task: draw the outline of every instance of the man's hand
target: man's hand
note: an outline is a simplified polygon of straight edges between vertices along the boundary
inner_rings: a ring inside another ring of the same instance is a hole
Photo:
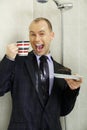
[[[67,79],[65,79],[71,90],[74,90],[79,88],[82,82],[82,78],[78,79],[80,80]]]
[[[11,43],[13,44],[9,44],[7,47],[6,52],[7,57],[14,60],[18,52],[18,48],[16,44],[17,43]]]

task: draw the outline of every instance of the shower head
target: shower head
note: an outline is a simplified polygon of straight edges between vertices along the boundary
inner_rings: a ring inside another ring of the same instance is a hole
[[[59,10],[60,9],[66,9],[67,10],[73,7],[73,4],[71,3],[66,3],[60,4],[57,0],[53,0],[57,6]]]
[[[73,7],[72,3],[66,3],[60,4],[57,0],[53,0],[57,6],[59,10],[60,9],[66,9],[67,10]],[[48,0],[37,0],[37,2],[44,3],[48,2]]]
[[[61,4],[57,7],[60,9],[67,9],[65,10],[70,9],[73,7],[72,3],[63,3],[65,4]]]

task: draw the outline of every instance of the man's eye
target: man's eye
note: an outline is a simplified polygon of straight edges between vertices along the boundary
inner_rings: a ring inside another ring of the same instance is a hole
[[[30,36],[35,36],[35,34],[30,34]]]
[[[44,36],[46,34],[42,33],[41,32],[40,36]]]

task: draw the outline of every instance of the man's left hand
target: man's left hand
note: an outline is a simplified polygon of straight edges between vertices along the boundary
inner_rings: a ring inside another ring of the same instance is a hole
[[[80,80],[67,79],[65,79],[71,90],[74,90],[79,88],[82,82],[82,78],[78,79]]]

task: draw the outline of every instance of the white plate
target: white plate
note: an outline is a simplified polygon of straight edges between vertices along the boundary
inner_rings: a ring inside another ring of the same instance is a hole
[[[61,74],[54,73],[54,77],[58,78],[62,78],[69,79],[79,80],[82,76],[78,75],[73,75]]]

